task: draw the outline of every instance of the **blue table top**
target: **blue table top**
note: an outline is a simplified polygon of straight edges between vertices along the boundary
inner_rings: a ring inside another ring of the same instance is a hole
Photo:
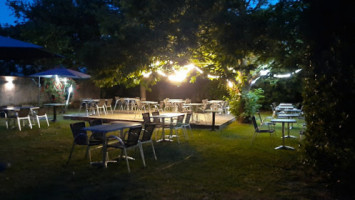
[[[82,129],[88,131],[93,131],[99,133],[106,133],[114,131],[121,130],[126,128],[130,128],[134,127],[143,126],[139,123],[129,122],[119,122],[115,123],[107,125],[100,125],[92,126],[84,128]]]

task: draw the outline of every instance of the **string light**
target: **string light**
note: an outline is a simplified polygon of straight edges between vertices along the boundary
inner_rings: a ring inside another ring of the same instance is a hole
[[[291,77],[291,73],[286,73],[288,74],[274,74],[274,77],[277,78],[287,78]]]
[[[163,71],[159,70],[158,69],[157,73],[165,77],[167,77],[167,76]]]
[[[161,70],[157,70],[158,74],[164,77],[168,77],[169,80],[173,82],[181,82],[187,78],[188,73],[194,69],[203,75],[203,71],[198,67],[193,64],[189,64],[184,66],[179,70],[174,70],[174,74],[170,75],[168,75]],[[278,78],[288,78],[292,76],[292,74],[300,73],[299,72],[303,69],[299,69],[291,73],[283,74],[274,74],[273,77]],[[263,70],[260,70],[259,75],[262,76],[266,76],[270,74],[270,70],[268,69],[264,69],[266,65],[262,66]],[[217,75],[215,75],[207,74],[207,77],[211,79],[218,79],[221,77]],[[153,72],[142,72],[142,74],[144,78],[148,78],[152,73]],[[239,83],[241,80],[242,76],[239,71],[238,73],[237,80]],[[151,65],[154,66],[158,66],[162,64],[162,62],[158,61]],[[255,80],[251,81],[251,85],[255,84],[257,80],[261,79],[258,76]],[[232,82],[228,80],[228,85],[229,87],[233,87],[233,83]],[[233,72],[237,72],[232,68],[227,68]],[[168,63],[173,64],[173,62],[171,61],[167,61]]]
[[[220,78],[220,76],[212,75],[208,74],[207,77],[211,79],[216,79]]]
[[[233,82],[232,82],[228,80],[227,79],[227,83],[228,87],[233,88],[234,85]]]
[[[15,86],[13,82],[14,78],[12,77],[7,77],[9,76],[5,77],[6,82],[5,86],[4,84],[6,90],[10,90],[14,89]]]
[[[143,77],[148,78],[151,74],[153,72],[144,72],[142,73]]]

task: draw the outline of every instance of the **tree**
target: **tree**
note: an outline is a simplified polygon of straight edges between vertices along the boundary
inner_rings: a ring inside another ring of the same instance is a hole
[[[353,50],[355,42],[355,23],[352,10],[354,2],[337,1],[337,2],[330,1],[310,0],[304,12],[303,21],[303,29],[307,43],[310,49],[309,63],[306,69],[308,75],[305,86],[304,93],[304,110],[306,114],[307,129],[306,134],[307,143],[305,147],[306,159],[308,164],[315,167],[319,173],[328,179],[330,188],[341,199],[354,199],[355,195],[353,188],[353,182],[355,162],[355,137],[353,133],[354,109],[353,97],[355,94],[355,67],[355,63],[353,57]]]

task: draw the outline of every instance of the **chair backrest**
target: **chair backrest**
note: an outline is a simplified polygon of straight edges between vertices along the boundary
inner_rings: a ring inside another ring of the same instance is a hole
[[[103,123],[102,119],[93,119],[95,120],[90,120],[89,123],[90,126],[100,125],[104,124]],[[104,136],[103,138],[103,133],[92,132],[92,135],[94,139],[99,140],[103,140]]]
[[[152,112],[152,116],[156,116],[160,114],[159,111],[154,111],[156,112]],[[153,118],[153,122],[158,123],[160,123],[160,119],[158,118]]]
[[[114,99],[109,98],[111,99],[107,99],[106,102],[107,107],[108,106],[111,106],[112,104],[112,100]]]
[[[276,102],[272,102],[273,107],[276,108],[277,106]]]
[[[138,144],[138,142],[142,128],[141,126],[138,127],[130,128],[128,132],[128,136],[126,142],[125,140],[125,145],[128,146],[133,146]]]
[[[185,116],[183,115],[179,115],[181,116],[178,116],[177,120],[177,124],[182,124]]]
[[[163,109],[164,107],[164,101],[160,101],[159,104],[160,108]]]
[[[101,125],[103,124],[102,119],[93,119],[95,120],[90,120],[89,123],[90,126]]]
[[[153,124],[148,124],[150,125],[146,125],[144,130],[143,133],[141,141],[142,141],[142,142],[151,140],[151,137],[154,131],[155,127],[155,125]]]
[[[258,132],[259,130],[258,126],[256,122],[255,116],[252,116],[252,121],[255,131]]]
[[[7,115],[5,111],[0,111],[0,117],[3,118],[7,118]]]
[[[18,117],[27,117],[30,113],[30,109],[28,108],[21,108],[18,113]]]
[[[143,119],[144,124],[152,122],[150,120],[150,113],[148,112],[146,113],[142,113]]]
[[[190,118],[191,120],[192,113],[187,113],[186,116],[185,120],[185,124],[189,124],[190,122]]]
[[[212,104],[208,103],[207,103],[203,105],[203,111],[211,109]]]
[[[46,114],[46,108],[42,108],[44,107],[40,108],[39,109],[37,113],[37,115],[42,116]]]
[[[106,99],[99,99],[99,101],[97,105],[100,107],[104,106],[106,103]]]
[[[88,143],[87,131],[81,129],[85,128],[85,122],[78,122],[70,124],[70,126],[74,139],[74,143],[80,145],[87,145]]]
[[[138,100],[137,98],[136,103],[138,108],[141,108],[142,106],[141,100]]]

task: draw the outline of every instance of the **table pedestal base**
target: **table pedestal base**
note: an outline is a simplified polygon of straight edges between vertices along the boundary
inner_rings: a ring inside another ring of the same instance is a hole
[[[119,161],[113,160],[104,161],[107,163],[105,164],[102,162],[90,162],[90,165],[98,167],[107,167],[107,164],[110,163],[116,163]]]
[[[284,146],[283,145],[276,147],[275,150],[281,150],[279,149],[288,150],[296,150],[294,148],[289,146]]]
[[[172,139],[164,138],[166,139],[160,139],[156,141],[158,142],[173,142],[173,140]]]
[[[284,138],[298,138],[296,136],[290,135],[286,135],[288,136],[284,136]],[[282,137],[281,136],[281,138],[282,138]]]

